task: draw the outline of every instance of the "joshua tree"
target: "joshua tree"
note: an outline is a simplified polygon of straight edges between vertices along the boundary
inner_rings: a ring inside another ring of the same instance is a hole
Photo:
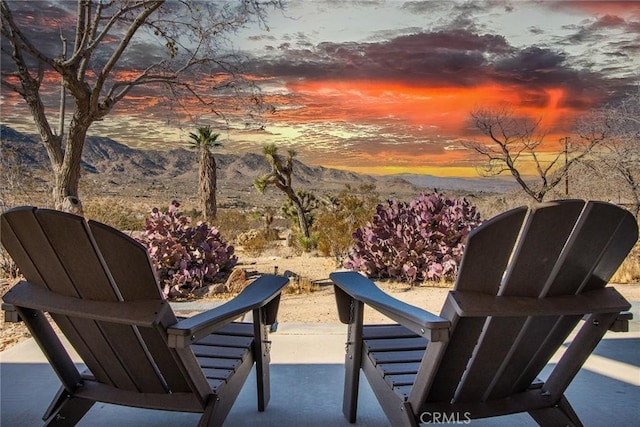
[[[308,220],[302,200],[299,195],[292,186],[293,159],[297,153],[293,150],[288,150],[288,156],[284,162],[281,157],[277,154],[277,148],[275,144],[264,145],[263,152],[265,157],[269,162],[271,166],[271,172],[262,176],[254,181],[254,185],[260,193],[264,193],[267,188],[271,185],[275,186],[280,190],[284,192],[293,205],[296,211],[301,232],[306,239],[310,237]]]
[[[217,210],[216,196],[217,184],[216,160],[209,149],[223,145],[217,141],[220,134],[213,133],[210,126],[198,127],[197,133],[190,132],[189,136],[191,140],[190,144],[199,151],[199,184],[198,189],[201,208],[205,221],[216,220]]]

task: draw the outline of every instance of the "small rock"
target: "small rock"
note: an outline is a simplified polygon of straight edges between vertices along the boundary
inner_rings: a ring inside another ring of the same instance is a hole
[[[247,285],[246,273],[245,273],[244,269],[237,268],[232,271],[225,284],[228,289],[228,292],[234,293],[238,293],[244,289]]]

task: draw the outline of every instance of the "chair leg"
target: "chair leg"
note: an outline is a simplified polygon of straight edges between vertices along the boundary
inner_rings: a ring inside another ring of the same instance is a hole
[[[216,417],[216,411],[220,406],[220,399],[216,396],[211,396],[203,414],[199,420],[198,427],[214,427],[223,423]]]
[[[46,411],[43,417],[45,426],[75,426],[91,408],[94,404],[94,401],[72,396],[62,387],[61,387]]]
[[[254,345],[253,350],[256,369],[257,391],[258,410],[261,412],[265,410],[270,400],[270,353],[266,321],[266,315],[263,309],[253,310],[254,322]]]
[[[348,329],[348,334],[346,346],[347,350],[345,358],[345,377],[343,403],[343,413],[350,423],[356,423],[358,397],[360,373],[362,356],[363,316],[363,312],[364,306],[362,302],[352,299],[351,302],[351,317]]]
[[[583,427],[583,425],[579,418],[565,396],[562,396],[559,402],[554,407],[537,410],[529,412],[530,416],[541,426],[560,426]]]

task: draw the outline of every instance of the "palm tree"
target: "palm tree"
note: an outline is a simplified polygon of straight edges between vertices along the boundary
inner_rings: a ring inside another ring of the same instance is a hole
[[[199,151],[199,191],[200,205],[205,221],[215,220],[217,214],[216,193],[217,186],[216,163],[215,159],[210,150],[210,148],[222,146],[217,140],[220,134],[213,133],[210,126],[202,126],[197,129],[197,133],[190,132],[189,136],[192,141],[190,141],[191,146]]]

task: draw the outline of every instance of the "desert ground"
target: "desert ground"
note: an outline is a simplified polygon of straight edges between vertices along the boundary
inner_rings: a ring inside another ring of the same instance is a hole
[[[314,284],[314,291],[307,293],[286,293],[282,295],[278,318],[278,322],[339,323],[334,297],[333,287],[329,279],[329,274],[336,269],[334,261],[330,258],[304,254],[302,255],[278,255],[255,257],[241,256],[237,267],[243,269],[249,277],[266,273],[273,273],[277,266],[278,275],[290,271]],[[401,283],[384,282],[376,282],[383,290],[399,299],[438,314],[446,295],[450,288],[446,286],[411,286]],[[28,338],[28,332],[22,324],[5,323],[3,319],[0,323],[0,351]],[[640,284],[614,286],[630,301],[640,301]],[[389,321],[384,316],[372,310],[365,310],[365,320],[371,322],[382,322]],[[222,297],[203,299],[219,303]]]

